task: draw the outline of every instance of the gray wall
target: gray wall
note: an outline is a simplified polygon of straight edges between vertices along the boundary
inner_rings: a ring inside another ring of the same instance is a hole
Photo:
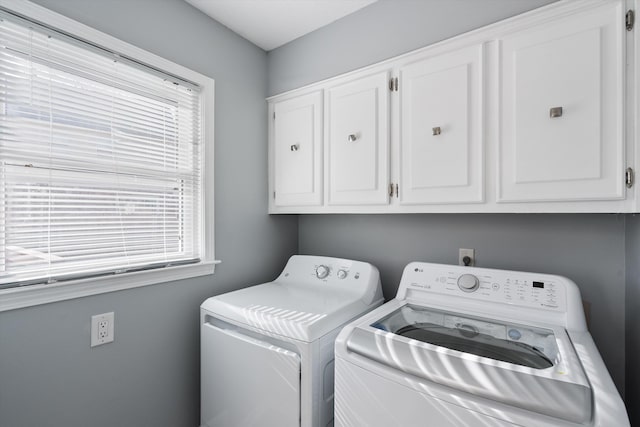
[[[640,368],[637,363],[640,352],[640,235],[640,215],[627,215],[626,222],[626,305],[626,371],[626,394],[629,414],[633,425],[640,425]]]
[[[266,153],[266,53],[205,16],[182,0],[35,0],[40,4],[107,33],[214,78],[216,82],[215,199],[216,256],[223,261],[213,276],[141,288],[0,313],[0,426],[7,427],[87,427],[197,426],[199,422],[199,305],[206,297],[225,291],[274,278],[282,268],[288,256],[297,250],[297,217],[267,216]],[[91,314],[115,311],[115,343],[91,349],[89,331]]]
[[[479,266],[554,273],[567,276],[579,284],[584,299],[591,304],[591,331],[619,390],[624,393],[625,355],[625,270],[624,217],[612,215],[424,215],[333,215],[301,216],[299,222],[299,249],[301,253],[341,256],[369,261],[381,268],[385,297],[393,298],[404,264],[416,260],[451,263],[457,262],[457,249],[461,247],[476,248]],[[269,94],[275,94],[361,67],[429,44],[550,2],[546,0],[382,0],[366,8],[268,53]]]
[[[268,92],[273,95],[387,59],[445,39],[555,1],[555,0],[381,0],[357,12],[272,51],[268,52]]]
[[[492,268],[529,271],[562,275],[570,278],[578,284],[583,298],[589,305],[590,330],[619,390],[624,390],[625,296],[625,241],[624,237],[625,217],[615,215],[508,214],[444,214],[412,215],[300,215],[299,228],[299,253],[352,258],[370,262],[380,269],[385,299],[394,298],[404,265],[411,261],[420,261],[457,264],[458,248],[475,248],[478,266]]]

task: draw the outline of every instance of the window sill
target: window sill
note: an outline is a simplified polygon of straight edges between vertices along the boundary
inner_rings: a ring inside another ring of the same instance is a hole
[[[110,276],[75,280],[72,281],[42,285],[34,285],[0,290],[0,312],[60,301],[100,294],[110,292],[151,285],[178,280],[213,274],[215,267],[221,261],[210,261],[196,264],[168,267],[159,269],[119,274]]]

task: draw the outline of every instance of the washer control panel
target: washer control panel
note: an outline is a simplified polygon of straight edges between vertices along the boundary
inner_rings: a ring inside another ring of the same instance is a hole
[[[405,269],[399,288],[398,295],[411,289],[440,294],[453,295],[481,301],[490,301],[541,309],[557,311],[566,311],[566,302],[565,279],[559,276],[521,272],[421,263],[410,263]]]

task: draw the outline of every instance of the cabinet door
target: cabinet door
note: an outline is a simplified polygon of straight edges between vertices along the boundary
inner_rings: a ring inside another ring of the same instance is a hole
[[[274,105],[275,116],[273,137],[274,177],[275,206],[297,206],[322,205],[322,105],[323,101],[321,90],[310,94],[279,102]]]
[[[620,199],[624,197],[624,39],[625,35],[623,2],[610,2],[596,8],[513,34],[501,40],[502,97],[499,166],[498,201],[552,201]]]
[[[389,103],[388,72],[383,72],[331,88],[328,92],[328,113],[329,117],[328,128],[328,165],[329,205],[358,205],[387,204],[389,199],[387,190],[389,182]]]
[[[481,45],[425,59],[403,67],[400,71],[400,95],[401,99],[400,124],[400,204],[412,204],[478,202],[483,201],[483,156],[482,95],[483,91],[482,70],[483,49]]]

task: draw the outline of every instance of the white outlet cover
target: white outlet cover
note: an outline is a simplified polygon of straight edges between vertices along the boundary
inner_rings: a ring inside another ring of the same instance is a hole
[[[91,316],[91,347],[93,347],[112,342],[114,341],[114,312],[110,312]]]

